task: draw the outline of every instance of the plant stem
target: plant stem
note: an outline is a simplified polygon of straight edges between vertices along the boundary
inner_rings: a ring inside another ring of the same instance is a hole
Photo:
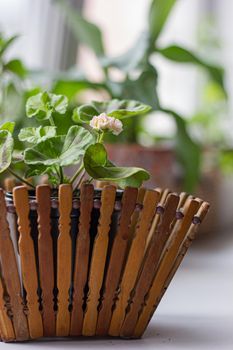
[[[73,184],[73,183],[80,174],[84,168],[84,164],[82,163],[80,167],[73,176],[70,181],[71,184]]]
[[[79,179],[78,183],[76,184],[75,188],[79,188],[86,173],[85,169]]]
[[[23,183],[24,183],[28,186],[33,187],[31,188],[35,188],[35,186],[27,181],[27,180],[23,178],[13,171],[12,169],[8,168],[7,171],[8,169],[8,173],[9,171],[12,175]]]
[[[49,118],[49,123],[50,121],[51,126],[55,126],[54,120],[52,116],[52,114]]]
[[[60,175],[60,179],[61,185],[64,181],[64,176],[62,167],[60,165],[59,169]]]

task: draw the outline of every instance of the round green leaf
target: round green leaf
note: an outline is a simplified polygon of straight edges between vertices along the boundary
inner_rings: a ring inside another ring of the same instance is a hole
[[[15,122],[7,122],[3,123],[0,127],[0,130],[6,130],[10,132],[12,134],[14,131],[15,126]]]
[[[107,153],[103,145],[97,142],[96,144],[89,146],[86,151],[83,159],[85,168],[88,173],[92,178],[97,179],[103,181],[110,181],[117,182],[120,187],[124,188],[127,186],[136,187],[140,187],[143,181],[149,180],[149,173],[143,169],[134,167],[117,167],[107,160]]]
[[[56,127],[54,126],[47,126],[43,127],[41,126],[37,128],[31,127],[29,127],[21,129],[19,134],[18,137],[20,141],[24,142],[33,143],[35,144],[45,140],[52,137],[56,136]]]
[[[0,130],[0,173],[4,172],[10,165],[11,164],[13,148],[14,146],[14,142],[10,132],[6,130]]]
[[[135,116],[144,114],[150,111],[151,107],[138,101],[132,100],[124,100],[113,99],[113,100],[104,102],[94,101],[90,104],[79,106],[75,111],[72,119],[76,122],[88,122],[94,117],[92,116],[98,115],[102,113],[106,113],[108,115],[118,119],[122,119]]]
[[[94,142],[94,139],[90,132],[81,127],[77,126],[72,126],[69,130],[66,136],[64,135],[53,137],[41,142],[35,146],[31,148],[26,149],[24,153],[24,159],[26,164],[41,164],[49,166],[50,165],[66,166],[78,163],[83,155],[86,149],[90,144]]]
[[[36,95],[32,96],[27,100],[26,107],[26,113],[29,118],[35,117],[40,121],[49,119],[51,117],[52,113],[56,112],[60,114],[64,114],[66,112],[68,104],[68,100],[66,96],[62,95],[58,95],[46,92],[44,92]]]

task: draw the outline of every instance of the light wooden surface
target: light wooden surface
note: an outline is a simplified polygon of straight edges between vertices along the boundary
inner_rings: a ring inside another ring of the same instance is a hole
[[[108,247],[110,226],[115,202],[116,187],[112,186],[105,186],[102,192],[101,199],[100,217],[99,220],[97,236],[95,238],[91,262],[90,273],[88,285],[89,289],[87,304],[87,309],[85,313],[83,327],[83,335],[88,336],[95,335],[98,312],[97,308],[100,296],[100,293],[103,281],[106,260]]]
[[[81,188],[80,201],[81,202],[80,211],[78,234],[76,244],[75,268],[74,269],[74,284],[73,301],[73,305],[71,317],[71,322],[70,335],[75,336],[82,334],[83,322],[83,317],[84,289],[87,282],[88,276],[89,253],[90,249],[90,231],[91,215],[93,207],[93,203],[94,189],[92,185],[87,184],[83,184]]]
[[[126,188],[123,195],[122,202],[122,206],[120,218],[119,227],[116,234],[111,252],[109,264],[104,285],[104,290],[101,302],[100,310],[99,312],[96,331],[97,335],[102,335],[107,334],[110,324],[112,313],[112,308],[117,291],[118,284],[119,284],[122,271],[122,267],[124,262],[130,231],[131,217],[134,211],[138,192],[136,188]]]
[[[121,327],[124,320],[127,305],[130,298],[130,294],[134,287],[144,255],[145,251],[146,243],[149,232],[151,225],[153,219],[155,214],[155,209],[158,203],[160,196],[160,192],[151,190],[147,190],[144,196],[143,204],[143,208],[140,213],[135,232],[128,255],[127,260],[122,279],[120,285],[120,289],[117,302],[116,303],[116,307],[113,313],[109,331],[109,334],[115,336],[119,336]]]
[[[41,185],[36,188],[36,198],[38,206],[37,210],[38,214],[38,248],[39,262],[40,280],[40,284],[42,291],[42,305],[43,309],[42,316],[43,322],[44,336],[56,336],[56,328],[54,308],[54,297],[53,293],[54,283],[54,269],[53,244],[51,234],[51,227],[50,220],[51,211],[50,188],[48,185]]]
[[[14,203],[18,219],[18,229],[20,234],[19,241],[19,248],[22,274],[23,284],[27,294],[26,296],[28,312],[28,320],[30,336],[32,338],[39,338],[43,336],[43,328],[41,314],[39,310],[38,297],[37,293],[38,285],[38,281],[35,255],[34,246],[30,231],[29,210],[28,192],[25,186],[14,187],[13,194]]]
[[[70,327],[70,313],[68,308],[69,306],[69,293],[71,281],[71,255],[72,247],[70,231],[71,223],[72,197],[72,186],[67,184],[59,185],[59,211],[60,215],[59,220],[59,234],[57,242],[57,277],[58,299],[58,309],[56,317],[56,336],[68,336]]]

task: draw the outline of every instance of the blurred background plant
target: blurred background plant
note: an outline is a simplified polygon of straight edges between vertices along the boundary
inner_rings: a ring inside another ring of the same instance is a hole
[[[16,126],[30,125],[30,121],[25,116],[24,106],[26,98],[44,89],[57,93],[65,94],[69,100],[69,108],[59,131],[65,134],[72,122],[71,111],[74,107],[94,99],[105,100],[114,98],[139,100],[152,106],[153,111],[147,115],[128,121],[124,131],[118,139],[111,135],[108,146],[112,160],[122,165],[134,164],[148,169],[153,175],[147,186],[169,187],[177,191],[184,189],[217,204],[221,202],[214,197],[224,192],[220,185],[225,179],[222,170],[228,174],[233,174],[232,129],[232,121],[224,79],[230,76],[224,76],[222,65],[223,40],[229,33],[221,33],[219,28],[225,28],[219,21],[225,21],[227,16],[231,11],[226,8],[229,4],[222,6],[211,0],[145,0],[115,1],[107,2],[103,0],[36,0],[32,2],[24,0],[19,4],[16,0],[8,0],[0,3],[0,21],[10,35],[1,35],[0,46],[1,59],[0,105],[2,121],[13,117],[18,121]],[[23,34],[19,39],[12,38],[13,28]],[[218,217],[221,209],[212,207],[213,216]],[[11,52],[19,52],[22,59],[15,59]],[[118,47],[124,47],[123,52],[120,56]],[[109,50],[110,46],[116,46],[116,50]],[[226,62],[229,71],[230,60]],[[8,24],[15,15],[14,21]],[[119,142],[116,148],[114,142]],[[167,74],[167,83],[164,82]]]
[[[202,153],[208,142],[202,142],[207,138],[201,136],[201,140],[193,137],[192,126],[200,125],[202,130],[208,130],[211,134],[211,127],[210,116],[213,112],[202,107],[198,113],[190,119],[161,104],[157,89],[159,81],[159,73],[154,62],[157,55],[180,64],[193,64],[203,69],[207,74],[209,81],[208,90],[204,96],[203,106],[209,104],[208,99],[213,98],[216,103],[216,97],[225,103],[226,93],[224,85],[224,73],[222,68],[215,63],[203,58],[201,54],[197,54],[184,47],[174,44],[162,48],[158,43],[161,34],[177,0],[152,0],[148,15],[148,27],[140,35],[131,48],[120,56],[114,57],[108,57],[104,47],[103,36],[100,28],[86,19],[79,11],[75,11],[66,1],[56,0],[66,13],[67,23],[72,30],[78,42],[83,44],[93,51],[98,61],[102,71],[103,79],[96,83],[87,80],[84,75],[82,79],[64,79],[56,81],[53,88],[56,93],[68,94],[69,100],[79,102],[79,93],[85,89],[104,90],[108,98],[126,98],[139,100],[152,106],[154,113],[154,122],[156,126],[156,112],[163,112],[173,117],[176,125],[176,137],[172,139],[163,135],[153,136],[149,131],[151,126],[147,127],[148,121],[147,117],[131,120],[127,124],[126,129],[120,138],[111,137],[108,142],[135,143],[140,143],[152,146],[152,145],[167,141],[173,145],[176,151],[177,158],[182,168],[183,185],[186,191],[193,191],[200,177]],[[117,70],[119,79],[114,79],[115,70]]]

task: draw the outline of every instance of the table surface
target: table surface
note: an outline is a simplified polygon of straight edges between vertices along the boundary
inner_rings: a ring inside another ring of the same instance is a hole
[[[199,350],[214,349],[222,350],[233,349],[233,232],[220,233],[200,239],[193,244],[173,280],[149,326],[143,338],[139,340],[122,340],[102,339],[92,340],[88,339],[51,341],[42,341],[12,344],[0,343],[0,350],[10,350],[14,349],[21,350],[27,349],[31,350],[66,349],[107,349],[111,348],[130,349],[145,348],[143,349],[170,350],[177,349]]]

